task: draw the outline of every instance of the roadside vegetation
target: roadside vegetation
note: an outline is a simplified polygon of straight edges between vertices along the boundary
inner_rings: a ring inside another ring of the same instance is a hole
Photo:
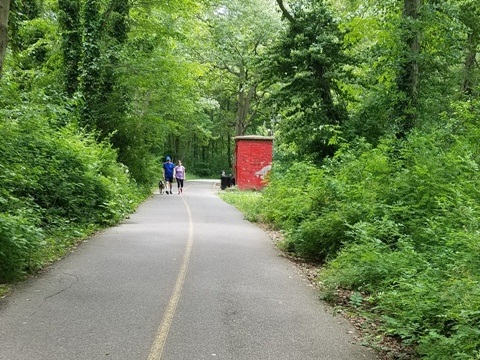
[[[0,283],[11,284],[28,276],[63,254],[95,230],[119,222],[156,189],[165,155],[182,160],[188,177],[219,178],[222,171],[232,174],[236,135],[274,135],[274,159],[266,190],[256,193],[224,192],[253,221],[265,222],[284,234],[282,248],[297,257],[324,265],[319,280],[327,300],[351,306],[351,311],[369,316],[381,334],[411,346],[417,357],[435,360],[480,359],[480,245],[479,241],[480,95],[480,2],[476,0],[200,0],[173,0],[165,2],[118,0],[0,0]],[[9,286],[0,284],[0,297]]]
[[[1,185],[0,220],[0,282],[7,282],[19,279],[63,255],[74,244],[96,230],[116,223],[135,209],[138,204],[148,193],[140,190],[128,175],[126,167],[120,165],[116,160],[116,152],[106,143],[97,143],[93,137],[75,131],[68,127],[57,129],[46,125],[41,113],[37,111],[35,115],[0,123],[0,148],[1,166],[0,179]]]
[[[349,307],[348,311],[365,318],[364,324],[372,323],[376,325],[373,345],[380,349],[386,346],[384,336],[401,340],[403,346],[412,346],[418,356],[427,359],[474,359],[479,357],[480,331],[480,272],[479,261],[480,239],[480,180],[478,176],[478,161],[480,154],[478,130],[465,119],[461,124],[455,124],[427,133],[413,132],[399,149],[395,140],[384,138],[376,148],[364,142],[342,146],[332,158],[321,167],[304,162],[297,163],[287,169],[275,169],[270,182],[262,192],[227,191],[220,196],[246,213],[246,219],[262,222],[283,232],[284,239],[279,248],[321,267],[318,280],[324,298],[328,301]]]

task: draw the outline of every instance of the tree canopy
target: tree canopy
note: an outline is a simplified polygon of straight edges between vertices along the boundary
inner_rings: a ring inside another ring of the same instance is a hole
[[[160,176],[165,155],[182,161],[188,172],[210,177],[233,171],[234,136],[244,135],[275,135],[274,164],[262,209],[262,217],[288,234],[283,246],[298,255],[329,263],[324,280],[332,294],[339,287],[356,293],[355,301],[374,304],[386,332],[416,346],[417,352],[430,359],[471,359],[479,356],[478,267],[480,133],[478,121],[480,114],[479,88],[480,3],[476,0],[229,0],[173,0],[166,2],[131,0],[0,0],[0,281],[16,279],[42,265],[47,249],[65,250],[76,236],[120,220],[148,195]]]

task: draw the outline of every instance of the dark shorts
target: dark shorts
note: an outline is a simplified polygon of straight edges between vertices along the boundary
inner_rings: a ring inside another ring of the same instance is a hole
[[[165,181],[168,182],[172,183],[173,181],[173,176],[165,176]]]

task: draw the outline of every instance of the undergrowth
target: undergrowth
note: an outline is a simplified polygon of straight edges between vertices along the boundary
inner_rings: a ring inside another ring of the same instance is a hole
[[[341,148],[334,157],[318,167],[308,163],[298,163],[286,169],[276,165],[269,186],[259,195],[246,193],[236,200],[227,199],[244,211],[248,208],[248,218],[270,222],[286,234],[284,248],[304,258],[324,262],[326,267],[320,272],[319,281],[326,299],[334,301],[339,290],[351,293],[348,303],[350,309],[364,316],[367,322],[374,322],[383,336],[400,339],[404,345],[412,347],[418,357],[431,360],[480,359],[480,179],[478,175],[480,160],[480,140],[475,129],[454,124],[429,133],[413,133],[405,142],[385,138],[376,148],[363,141]],[[255,204],[250,197],[255,196]]]
[[[62,255],[76,242],[97,229],[117,223],[136,208],[137,204],[146,196],[147,191],[141,190],[130,177],[125,167],[116,162],[116,152],[106,143],[97,143],[93,136],[86,134],[72,126],[55,128],[37,112],[34,117],[31,112],[16,120],[3,119],[0,125],[0,136],[3,140],[0,145],[0,283],[14,282],[21,279]]]

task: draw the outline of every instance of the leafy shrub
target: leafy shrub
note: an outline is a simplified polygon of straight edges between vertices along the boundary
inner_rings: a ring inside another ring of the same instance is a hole
[[[339,286],[368,292],[374,300],[376,312],[381,316],[387,333],[399,336],[406,342],[419,345],[418,351],[425,359],[471,359],[479,355],[479,332],[480,324],[478,292],[480,287],[479,222],[480,208],[478,167],[479,153],[478,141],[469,141],[463,137],[456,137],[447,131],[441,129],[428,134],[414,133],[399,151],[393,165],[388,186],[378,187],[375,216],[352,225],[347,233],[351,238],[350,242],[330,264],[320,277],[329,292]],[[376,206],[367,200],[363,205],[367,208]],[[345,199],[351,202],[357,195],[353,193]]]
[[[37,268],[43,260],[37,255],[44,252],[44,248],[50,246],[45,240],[49,233],[56,232],[59,228],[70,237],[68,229],[89,228],[93,225],[100,226],[117,222],[134,209],[141,196],[135,185],[130,179],[125,168],[116,162],[116,153],[105,143],[97,144],[93,136],[78,131],[72,126],[59,129],[52,127],[41,111],[35,113],[30,110],[18,115],[16,120],[4,119],[0,124],[0,137],[5,140],[0,143],[0,255],[0,279],[12,280],[21,276],[29,269]],[[68,239],[60,240],[69,243]]]
[[[320,217],[310,220],[306,220],[299,224],[297,229],[292,231],[291,235],[292,247],[296,253],[304,257],[322,260],[335,253],[339,250],[342,244],[339,240],[343,238],[347,229],[347,219],[339,212],[331,212],[325,213]]]
[[[398,225],[384,219],[373,224],[362,222],[356,223],[348,233],[354,241],[347,245],[322,273],[321,277],[326,288],[331,290],[337,287],[371,293],[379,289],[384,289],[395,285],[400,278],[411,278],[425,263],[420,254],[415,251],[410,239],[399,234]],[[395,246],[389,245],[392,237],[396,238]]]
[[[28,267],[32,265],[30,262],[33,254],[38,248],[44,244],[44,235],[40,228],[36,227],[32,218],[28,216],[16,215],[4,213],[0,213],[0,282],[5,281],[11,281],[24,275]]]
[[[290,231],[296,228],[298,225],[311,216],[314,198],[316,196],[314,190],[320,182],[323,175],[322,171],[310,164],[306,163],[297,163],[283,173],[275,168],[269,185],[264,191],[262,211],[261,213],[265,220],[269,221],[285,230]]]
[[[381,202],[377,201],[383,187],[388,184],[392,167],[388,159],[389,154],[381,149],[371,149],[365,142],[359,142],[358,148],[352,150],[347,147],[340,151],[336,157],[329,161],[320,169],[305,163],[297,163],[282,174],[275,173],[272,181],[265,192],[262,214],[266,219],[275,223],[290,234],[287,240],[289,249],[296,251],[300,255],[321,260],[335,255],[340,248],[351,240],[347,233],[349,227],[357,222],[372,219],[381,213]],[[382,145],[385,149],[389,149],[389,144]]]
[[[296,164],[292,168],[275,173],[269,186],[264,193],[262,215],[288,233],[287,249],[304,256],[330,260],[321,274],[320,279],[327,294],[335,292],[338,287],[368,296],[368,304],[373,305],[371,316],[381,318],[385,333],[402,338],[406,342],[418,346],[418,353],[425,359],[471,359],[479,357],[480,300],[480,178],[478,174],[480,163],[480,135],[475,127],[453,122],[429,133],[415,132],[404,142],[388,139],[381,140],[378,146],[373,147],[361,141],[341,148],[333,158],[326,161],[320,169],[308,164]],[[293,190],[291,183],[310,184]],[[361,306],[362,301],[355,299],[356,306]]]

